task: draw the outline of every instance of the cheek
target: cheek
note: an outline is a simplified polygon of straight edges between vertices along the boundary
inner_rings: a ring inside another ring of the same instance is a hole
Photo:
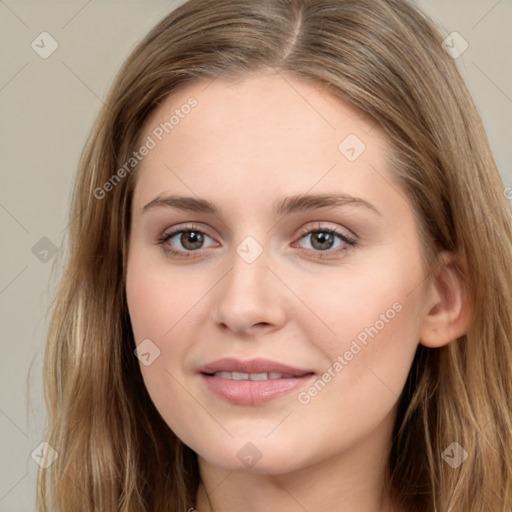
[[[394,410],[404,387],[417,346],[418,332],[416,310],[411,304],[401,303],[403,307],[389,310],[381,308],[375,304],[366,306],[374,312],[388,314],[388,323],[380,319],[376,321],[374,314],[366,315],[367,321],[359,318],[357,322],[353,319],[350,329],[353,334],[341,337],[337,349],[329,353],[331,362],[324,370],[323,376],[299,396],[298,400],[302,405],[302,418],[329,418],[329,426],[324,434],[335,446],[344,446],[345,440],[362,438],[377,427]]]
[[[418,344],[421,324],[422,297],[419,285],[424,277],[419,253],[409,252],[408,257],[404,257],[404,251],[396,249],[368,264],[344,269],[343,274],[334,280],[320,280],[322,287],[314,287],[312,282],[304,281],[302,294],[307,292],[308,304],[325,326],[320,336],[310,338],[324,361],[323,376],[325,386],[321,383],[303,395],[303,402],[316,401],[320,414],[328,412],[329,404],[337,403],[344,409],[348,408],[359,414],[365,410],[365,405],[372,396],[384,410],[392,406],[402,391]],[[310,320],[302,320],[302,328],[306,330],[306,321],[311,325],[317,319],[310,315]]]
[[[186,277],[183,272],[176,271],[171,274],[167,268],[154,258],[147,257],[142,250],[139,254],[135,249],[128,262],[126,291],[129,313],[136,343],[146,338],[154,339],[157,344],[170,337],[178,324],[189,315],[201,296],[201,290]]]
[[[136,278],[130,283],[127,279],[127,298],[130,317],[136,343],[138,343],[143,339],[148,338],[156,340],[162,339],[167,331],[172,329],[177,310],[181,310],[181,305],[179,299],[176,294],[169,291],[167,284],[158,279],[153,279],[149,276],[142,276]]]
[[[200,329],[199,314],[201,307],[200,300],[207,290],[207,284],[202,288],[195,284],[192,287],[190,277],[183,271],[170,272],[168,268],[149,258],[143,251],[138,251],[136,247],[131,253],[128,263],[126,283],[126,293],[130,319],[136,345],[144,343],[151,355],[150,362],[140,359],[140,368],[146,388],[157,409],[171,428],[179,427],[185,419],[194,416],[191,421],[205,421],[183,385],[183,364],[195,342],[193,334]]]
[[[423,274],[420,260],[404,260],[403,255],[393,253],[388,256],[389,263],[381,259],[367,265],[355,265],[345,268],[334,277],[326,278],[316,275],[308,279],[296,279],[301,288],[296,288],[298,296],[305,297],[311,313],[301,317],[303,329],[310,328],[315,322],[321,335],[318,339],[318,345],[324,353],[331,356],[331,361],[338,355],[350,349],[352,342],[356,339],[363,348],[372,345],[379,351],[385,346],[395,344],[404,348],[404,344],[415,345],[418,341],[421,304],[421,297],[414,289],[422,282]]]

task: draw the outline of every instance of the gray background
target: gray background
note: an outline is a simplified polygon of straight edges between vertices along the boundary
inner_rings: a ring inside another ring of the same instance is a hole
[[[133,47],[155,23],[180,2],[148,1],[29,1],[0,0],[0,153],[1,157],[0,228],[2,233],[0,283],[0,310],[2,330],[0,349],[0,512],[34,511],[37,466],[30,455],[43,440],[45,417],[41,383],[42,359],[48,319],[48,308],[62,263],[61,253],[53,254],[62,243],[73,178],[83,144],[108,88],[120,65]],[[456,60],[485,123],[505,186],[512,187],[512,35],[512,0],[482,0],[466,1],[422,0],[420,4],[434,19],[445,36],[456,30],[469,44],[469,48]],[[43,60],[30,45],[44,31],[50,33],[60,46],[49,58]]]

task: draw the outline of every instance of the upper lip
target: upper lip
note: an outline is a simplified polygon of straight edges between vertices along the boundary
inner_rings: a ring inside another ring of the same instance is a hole
[[[268,373],[272,372],[288,374],[298,377],[314,373],[312,370],[294,367],[278,362],[267,359],[259,358],[244,361],[229,357],[216,360],[201,367],[199,371],[204,374],[214,374],[220,372],[263,373]]]

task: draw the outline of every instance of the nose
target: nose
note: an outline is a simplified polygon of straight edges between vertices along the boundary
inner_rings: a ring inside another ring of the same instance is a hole
[[[278,329],[286,323],[288,299],[283,282],[276,278],[275,272],[269,269],[267,255],[264,251],[256,260],[250,263],[246,261],[236,253],[233,254],[231,269],[215,289],[214,306],[214,320],[221,329],[230,330],[238,336],[248,336],[265,332],[271,332]]]

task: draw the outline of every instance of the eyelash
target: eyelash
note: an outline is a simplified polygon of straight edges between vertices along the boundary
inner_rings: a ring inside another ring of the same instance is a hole
[[[314,228],[305,228],[300,235],[298,242],[308,235],[316,233],[327,233],[339,238],[344,244],[340,247],[336,249],[328,249],[324,251],[310,250],[318,254],[318,257],[322,258],[328,256],[342,254],[358,245],[355,239],[333,228],[327,227],[323,227],[320,225]],[[163,250],[168,254],[178,257],[185,258],[193,257],[192,254],[199,251],[200,249],[192,251],[190,250],[186,251],[176,250],[165,244],[171,239],[180,234],[191,232],[197,232],[209,237],[208,235],[197,226],[193,225],[185,225],[169,233],[165,233],[159,238],[157,243],[163,246]]]

